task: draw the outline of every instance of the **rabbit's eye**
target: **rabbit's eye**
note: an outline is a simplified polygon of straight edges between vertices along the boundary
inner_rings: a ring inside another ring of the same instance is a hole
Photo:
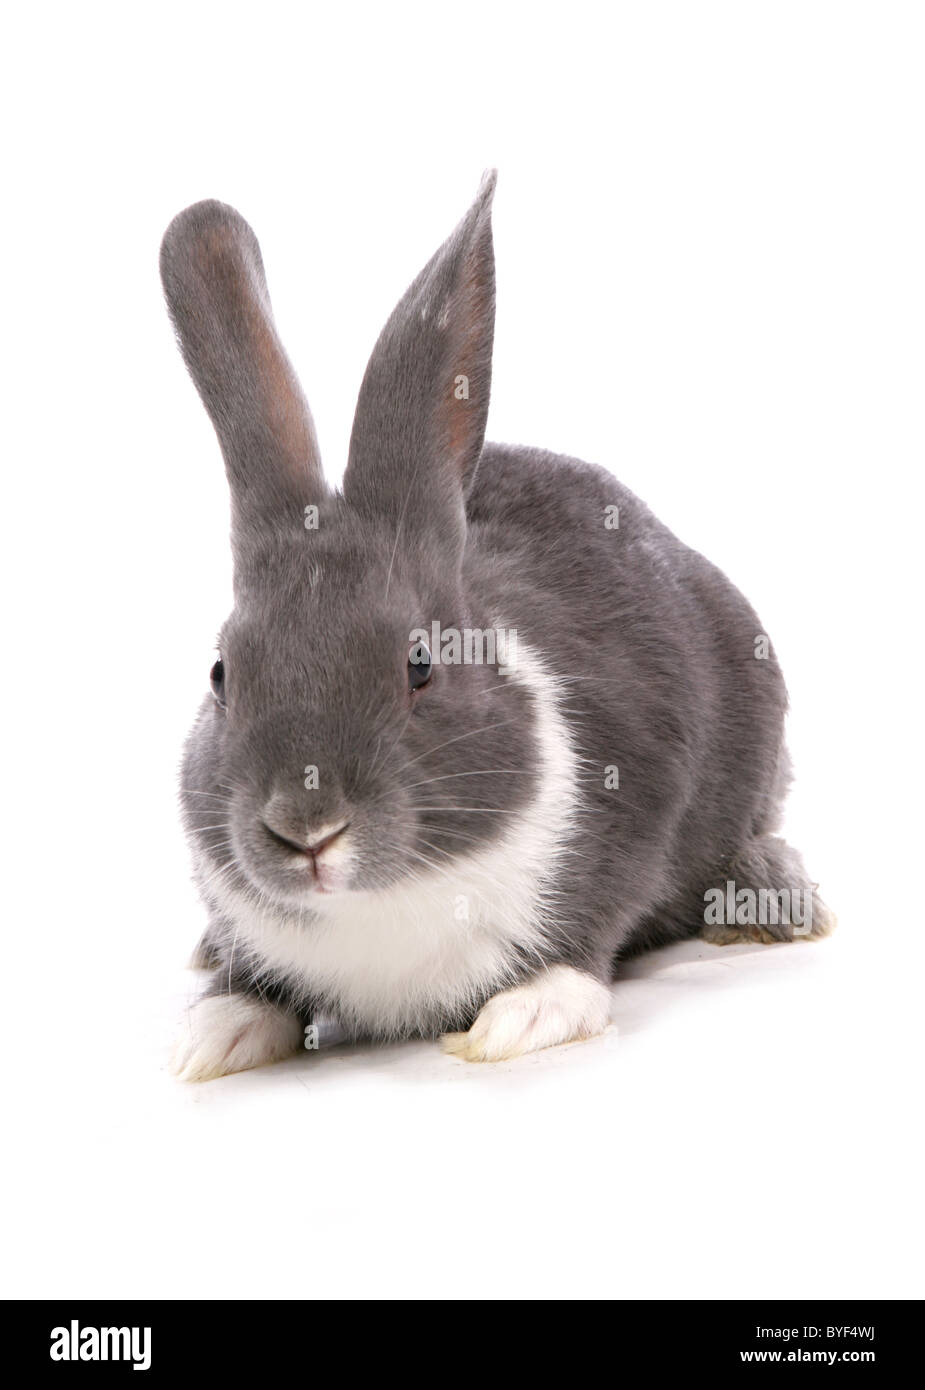
[[[408,660],[408,670],[409,690],[413,692],[427,684],[431,678],[432,672],[432,656],[430,650],[424,642],[418,642],[411,649]]]
[[[226,705],[224,685],[225,677],[223,660],[219,658],[213,665],[210,672],[210,682],[212,691],[217,703],[224,709]]]

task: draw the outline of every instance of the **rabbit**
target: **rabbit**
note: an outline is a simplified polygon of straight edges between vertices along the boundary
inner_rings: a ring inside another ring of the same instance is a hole
[[[790,774],[783,733],[787,695],[778,663],[753,609],[721,571],[683,544],[605,469],[536,448],[486,443],[495,303],[491,170],[464,218],[403,295],[377,341],[362,381],[341,489],[325,484],[311,413],[275,328],[258,241],[237,210],[213,200],[183,210],[165,232],[159,260],[166,302],[182,354],[218,436],[230,489],[234,603],[181,764],[181,809],[208,922],[193,963],[211,972],[204,995],[188,1009],[170,1064],[180,1078],[200,1081],[279,1060],[321,1040],[439,1038],[448,1054],[470,1062],[498,1062],[605,1032],[621,962],[638,951],[699,935],[718,943],[823,936],[834,923],[795,851],[775,834]],[[766,923],[747,904],[762,897],[783,904]],[[788,908],[789,894],[803,894],[803,916]]]

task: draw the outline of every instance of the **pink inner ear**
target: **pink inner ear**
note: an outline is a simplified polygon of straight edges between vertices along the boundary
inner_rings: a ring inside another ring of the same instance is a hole
[[[455,395],[456,382],[454,374],[450,384],[450,404],[446,413],[448,417],[448,438],[450,451],[454,458],[458,458],[463,452],[465,448],[469,424],[464,407],[469,405],[470,401],[458,400]]]
[[[201,233],[194,251],[194,264],[205,288],[220,334],[224,329],[239,367],[240,408],[257,416],[250,424],[272,439],[277,448],[276,464],[292,488],[304,490],[318,452],[312,417],[295,374],[276,333],[271,307],[262,271],[250,247],[243,244],[233,228],[212,225]]]
[[[317,445],[312,418],[291,365],[282,348],[271,321],[264,319],[254,323],[254,343],[257,385],[263,408],[272,436],[280,445],[280,462],[295,486],[304,485],[309,479],[313,462],[317,456]]]
[[[487,378],[482,359],[485,354],[486,322],[491,312],[491,294],[485,276],[481,274],[479,257],[473,254],[467,260],[463,279],[448,307],[449,339],[448,347],[449,363],[447,388],[441,392],[439,429],[446,439],[448,450],[462,472],[476,461],[466,456],[478,448],[484,425],[488,402],[483,397]],[[468,398],[456,396],[457,379],[464,375],[468,384]]]

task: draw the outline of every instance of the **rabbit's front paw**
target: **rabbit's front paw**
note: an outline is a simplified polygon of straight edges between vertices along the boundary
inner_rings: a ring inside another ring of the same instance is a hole
[[[297,1017],[271,1005],[241,994],[206,996],[191,1008],[176,1040],[169,1067],[179,1079],[186,1081],[205,1081],[280,1060],[298,1050],[303,1037],[302,1025]]]
[[[495,1061],[513,1058],[529,1052],[571,1041],[587,1039],[603,1032],[609,1023],[611,995],[607,987],[587,973],[564,965],[555,965],[526,983],[501,992],[486,1003],[467,1032],[444,1035],[441,1041],[444,1051],[469,1061]]]

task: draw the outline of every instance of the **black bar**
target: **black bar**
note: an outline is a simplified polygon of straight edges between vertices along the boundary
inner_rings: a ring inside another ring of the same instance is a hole
[[[810,1368],[837,1373],[900,1370],[917,1364],[921,1321],[921,1301],[622,1301],[601,1307],[564,1303],[554,1317],[534,1320],[528,1303],[520,1303],[515,1316],[503,1309],[496,1321],[487,1314],[484,1334],[468,1312],[461,1319],[455,1302],[442,1312],[436,1299],[423,1317],[417,1303],[404,1310],[399,1299],[382,1307],[369,1300],[358,1313],[329,1311],[322,1296],[316,1301],[12,1301],[3,1305],[4,1337],[10,1362],[22,1367],[28,1381],[36,1371],[63,1383],[80,1375],[175,1376],[186,1372],[298,1374],[303,1382],[317,1380],[329,1358],[335,1361],[337,1377],[362,1373],[365,1358],[376,1377],[403,1371],[413,1380],[445,1375],[446,1362],[490,1359],[496,1373],[512,1358],[521,1374],[535,1359],[542,1374],[553,1374],[551,1357],[565,1356],[569,1379],[608,1359],[618,1380],[622,1365],[644,1365],[649,1372],[736,1370],[749,1374]],[[571,1327],[579,1321],[586,1325],[577,1341]]]

